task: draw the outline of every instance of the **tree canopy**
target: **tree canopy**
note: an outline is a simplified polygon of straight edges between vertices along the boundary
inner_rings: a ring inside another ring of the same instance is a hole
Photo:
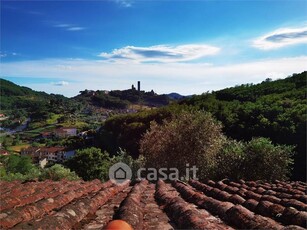
[[[140,144],[140,152],[145,156],[147,167],[162,168],[162,167],[171,168],[177,168],[181,173],[185,174],[185,170],[187,163],[191,166],[196,165],[199,169],[199,178],[207,178],[214,167],[216,155],[220,149],[224,138],[221,131],[221,126],[210,114],[199,111],[193,112],[188,112],[184,111],[175,115],[170,119],[165,121],[160,125],[155,122],[152,122],[150,128],[143,137]]]
[[[190,105],[198,109],[201,109],[212,113],[214,117],[223,123],[223,131],[227,136],[237,140],[248,141],[255,137],[265,137],[269,138],[276,144],[283,144],[295,146],[295,152],[297,152],[294,157],[295,161],[292,179],[306,181],[306,132],[307,110],[307,71],[299,74],[295,74],[285,79],[273,81],[267,80],[259,84],[246,84],[209,93],[184,99],[180,104],[185,105]]]

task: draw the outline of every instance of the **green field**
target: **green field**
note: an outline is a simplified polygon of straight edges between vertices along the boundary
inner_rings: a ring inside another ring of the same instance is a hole
[[[20,144],[22,145],[11,146],[6,149],[9,151],[15,153],[20,153],[22,149],[27,148],[31,145],[28,144]]]
[[[62,114],[53,114],[50,119],[47,119],[46,122],[48,125],[55,124],[56,124],[58,119],[63,116],[65,115]]]

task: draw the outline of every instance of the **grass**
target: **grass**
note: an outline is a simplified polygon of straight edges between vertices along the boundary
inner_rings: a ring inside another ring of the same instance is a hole
[[[20,144],[22,145],[11,146],[6,149],[9,151],[11,151],[16,153],[20,153],[22,149],[27,148],[31,145],[27,144]]]
[[[46,122],[48,125],[55,124],[56,124],[58,119],[64,115],[62,114],[53,114],[50,119],[47,119]]]
[[[37,127],[34,129],[29,130],[22,132],[22,135],[24,138],[31,139],[35,138],[39,136],[41,132],[44,132],[53,130],[55,127],[55,125],[46,125],[42,127]]]
[[[32,130],[39,129],[45,126],[46,124],[45,120],[44,122],[30,122],[29,126],[27,127]]]
[[[88,124],[88,123],[81,121],[77,121],[73,122],[69,121],[67,121],[63,123],[58,124],[61,125],[64,127],[74,127],[78,129],[82,128],[89,125]]]
[[[6,137],[5,135],[1,136],[0,137],[0,143],[4,143],[3,142]]]
[[[139,110],[137,111],[142,110],[150,110],[153,108],[145,105],[132,104],[131,106],[130,104],[128,108],[130,109]]]
[[[34,128],[36,129],[32,129],[25,132],[26,133],[40,133],[46,131],[50,131],[55,128],[55,125],[45,125],[45,126]]]

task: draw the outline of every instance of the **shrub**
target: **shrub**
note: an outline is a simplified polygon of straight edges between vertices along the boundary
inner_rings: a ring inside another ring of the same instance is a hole
[[[10,172],[6,172],[6,170],[4,167],[0,167],[0,178],[1,180],[10,181],[18,180],[22,181],[29,180],[35,180],[39,178],[40,174],[41,173],[39,169],[35,167],[31,168],[27,173],[23,174],[19,172],[14,173]]]
[[[4,167],[2,166],[0,166],[0,178],[2,178],[6,176],[6,171]]]
[[[277,180],[275,179],[283,180],[288,179],[288,176],[290,176],[291,167],[293,164],[293,146],[277,145],[273,145],[271,141],[267,138],[255,138],[248,142],[245,147],[244,150],[246,156],[244,162],[245,179],[250,180],[259,180],[263,179],[268,180]]]
[[[3,165],[7,173],[17,173],[26,174],[35,168],[35,165],[33,165],[31,158],[27,156],[21,156],[13,154],[11,154],[7,156],[2,156],[0,159],[0,161]]]
[[[244,165],[245,156],[244,149],[244,144],[243,142],[239,142],[235,140],[225,139],[223,146],[220,150],[216,157],[217,157],[217,162],[215,170],[215,178],[211,178],[214,179],[222,179],[226,178],[233,179],[233,180],[240,179],[243,177],[244,173],[242,169]]]
[[[240,142],[233,140],[226,140],[221,150],[217,155],[217,162],[215,170],[215,178],[218,179],[228,178],[234,180],[238,179],[255,180],[267,180],[272,181],[277,179],[280,180],[286,180],[290,175],[291,167],[293,163],[293,146],[275,145],[267,138],[255,138],[248,142]]]
[[[9,173],[4,176],[0,178],[2,179],[0,180],[9,181],[13,181],[17,180],[24,181],[27,179],[26,175],[24,175],[20,173]]]
[[[142,138],[140,144],[140,152],[146,157],[146,166],[149,167],[160,168],[164,167],[169,168],[178,168],[180,176],[184,176],[186,172],[186,163],[190,166],[196,165],[199,169],[197,176],[201,179],[207,178],[213,176],[216,162],[216,155],[220,150],[224,138],[221,132],[221,125],[208,113],[197,111],[190,112],[184,111],[175,115],[169,120],[165,120],[162,125],[158,125],[156,122],[152,122],[150,128]]]
[[[132,179],[136,179],[137,175],[137,171],[141,168],[145,167],[145,159],[143,156],[139,156],[137,159],[133,159],[125,150],[120,149],[117,154],[119,155],[113,157],[112,162],[112,164],[119,163],[117,162],[122,162],[126,164],[131,168],[132,172]]]
[[[42,180],[50,179],[51,180],[57,181],[62,179],[73,180],[78,180],[80,179],[75,172],[70,171],[70,169],[64,167],[64,166],[57,164],[56,164],[48,168],[44,169],[39,179]]]
[[[178,168],[180,176],[186,176],[186,163],[191,167],[194,165],[198,168],[197,177],[202,180],[207,179],[220,179],[227,178],[235,180],[237,179],[256,180],[267,180],[271,181],[276,179],[283,180],[288,179],[293,161],[293,146],[275,145],[267,138],[255,138],[248,142],[240,142],[226,138],[221,132],[221,127],[219,123],[214,120],[210,114],[202,112],[189,112],[185,111],[173,116],[170,120],[165,120],[161,126],[152,121],[150,129],[142,138],[140,144],[140,152],[145,156],[146,162],[146,167],[161,168]]]
[[[101,150],[97,148],[92,147],[85,149],[81,150],[77,150],[76,155],[65,162],[65,166],[66,166],[73,171],[75,171],[77,175],[81,177],[85,180],[88,180],[99,179],[103,181],[108,180],[108,172],[111,165],[112,164],[111,159],[108,153],[106,152],[101,152]]]

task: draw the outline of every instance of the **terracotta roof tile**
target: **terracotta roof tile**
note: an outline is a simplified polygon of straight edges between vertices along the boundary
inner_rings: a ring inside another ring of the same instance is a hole
[[[276,181],[272,183],[260,181],[244,181],[234,182],[229,180],[217,181],[210,180],[205,183],[191,180],[189,184],[178,181],[170,183],[159,181],[155,184],[143,180],[130,185],[128,181],[123,184],[114,184],[110,181],[103,183],[98,180],[89,182],[79,181],[60,181],[56,182],[47,180],[42,182],[0,182],[0,229],[60,229],[102,229],[111,219],[123,219],[136,229],[173,229],[177,228],[194,229],[231,229],[235,228],[288,229],[306,229],[307,214],[306,209],[306,183],[300,182],[290,182]]]

